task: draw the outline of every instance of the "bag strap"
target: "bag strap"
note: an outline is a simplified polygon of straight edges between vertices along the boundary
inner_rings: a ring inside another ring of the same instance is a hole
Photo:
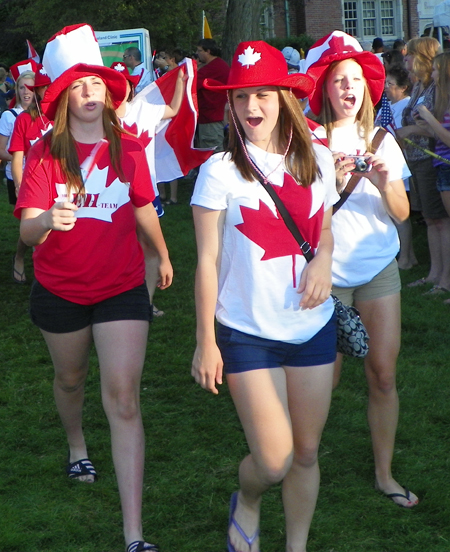
[[[272,185],[261,176],[262,174],[254,162],[252,160],[252,163],[256,169],[257,177],[259,181],[265,189],[274,202],[282,218],[288,229],[298,243],[306,261],[309,262],[314,258],[310,244],[303,237],[301,233],[284,204],[274,189]]]
[[[338,202],[333,206],[333,215],[338,211],[347,200],[358,184],[362,177],[362,174],[353,174],[342,193],[340,198]],[[384,138],[387,132],[386,129],[379,128],[373,139],[370,150],[374,154],[376,153]]]

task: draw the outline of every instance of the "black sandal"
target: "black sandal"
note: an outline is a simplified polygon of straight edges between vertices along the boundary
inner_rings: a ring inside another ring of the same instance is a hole
[[[147,551],[152,552],[159,552],[159,549],[157,545],[148,543],[144,541],[135,541],[131,543],[130,543],[127,548],[127,552],[143,552]]]
[[[66,473],[70,479],[76,479],[82,476],[91,475],[94,477],[94,483],[98,478],[97,473],[91,462],[88,458],[85,458],[71,463],[69,462],[66,468]]]

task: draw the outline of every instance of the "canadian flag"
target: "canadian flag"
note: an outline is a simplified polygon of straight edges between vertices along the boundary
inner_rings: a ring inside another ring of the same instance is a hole
[[[156,128],[155,145],[156,182],[168,182],[185,175],[192,169],[204,163],[214,152],[210,149],[200,149],[194,148],[194,139],[198,115],[196,84],[197,75],[196,62],[187,57],[185,61],[181,66],[186,71],[188,78],[185,84],[185,91],[179,112],[176,117],[162,121]],[[170,104],[173,96],[178,76],[178,70],[174,69],[150,84],[137,95],[134,101],[139,99],[152,104]]]
[[[35,49],[32,45],[30,41],[28,39],[26,40],[28,52],[28,59],[33,59],[36,63],[40,63],[40,57],[37,53]]]

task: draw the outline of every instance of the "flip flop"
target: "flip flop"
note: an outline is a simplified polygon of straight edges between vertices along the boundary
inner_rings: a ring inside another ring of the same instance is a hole
[[[231,543],[229,535],[229,530],[233,524],[237,530],[242,537],[248,545],[250,549],[253,543],[259,535],[260,532],[258,528],[251,537],[247,536],[244,531],[235,519],[234,514],[237,506],[238,496],[238,492],[236,492],[231,495],[230,504],[229,523],[228,527],[227,542],[227,548],[228,552],[236,552],[236,550]]]
[[[19,272],[15,267],[16,255],[14,255],[12,259],[12,277],[15,283],[20,284],[22,285],[26,283],[25,270],[22,271],[24,272]]]
[[[433,285],[433,287],[427,291],[422,294],[424,295],[437,295],[450,292],[450,290],[438,285]]]
[[[426,277],[423,277],[416,280],[407,284],[407,287],[411,287],[409,288],[425,285],[432,282],[427,281]]]
[[[405,494],[399,493],[395,493],[385,494],[385,496],[389,499],[393,500],[394,503],[400,507],[405,508],[411,508],[418,504],[418,502],[414,503],[411,502],[410,497],[410,493],[408,489],[405,487],[403,487]],[[412,503],[411,506],[407,506],[399,503],[394,500],[396,498],[403,498],[407,500]]]
[[[165,313],[165,312],[159,309],[153,304],[152,307],[153,316],[156,317],[160,317],[164,315]]]

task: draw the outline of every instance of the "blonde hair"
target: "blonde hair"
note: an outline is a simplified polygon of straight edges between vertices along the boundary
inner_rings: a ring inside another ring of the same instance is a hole
[[[450,52],[445,52],[436,56],[433,62],[437,69],[438,73],[438,77],[436,83],[436,96],[434,114],[438,121],[443,122],[444,114],[449,110],[450,102]]]
[[[21,99],[19,91],[20,84],[22,80],[27,79],[35,80],[35,73],[32,71],[25,71],[20,74],[15,83],[15,87],[16,103],[17,105],[21,105]]]
[[[407,55],[414,55],[412,71],[419,81],[426,87],[430,84],[432,70],[433,60],[437,54],[441,52],[441,47],[439,42],[433,37],[423,37],[412,39],[407,43]]]
[[[85,192],[75,141],[70,131],[69,120],[69,87],[61,94],[52,130],[44,135],[44,140],[49,146],[51,155],[59,164],[66,180],[66,189],[69,197],[72,191],[83,196]],[[129,134],[121,126],[113,107],[110,92],[106,88],[105,105],[102,113],[104,133],[109,143],[109,152],[112,166],[122,183],[126,181],[121,165],[121,134]]]
[[[371,146],[371,134],[373,130],[374,112],[374,107],[371,99],[370,92],[366,79],[364,77],[364,94],[362,104],[356,116],[358,134],[365,142],[367,151],[369,151]],[[318,120],[325,128],[329,144],[332,144],[332,134],[337,122],[337,118],[328,95],[327,88],[327,82],[328,76],[341,61],[341,60],[332,63],[329,68],[323,83],[322,90],[323,99],[321,111]]]
[[[321,173],[317,163],[309,129],[298,101],[289,89],[277,88],[280,107],[279,117],[280,127],[280,147],[285,150],[290,142],[285,160],[286,168],[296,181],[305,187],[310,186]],[[250,182],[258,178],[258,174],[254,169],[247,157],[239,136],[245,140],[245,133],[237,117],[230,114],[229,139],[227,150],[231,155],[231,159],[235,164],[244,179]],[[230,111],[234,109],[233,95],[229,92]],[[290,137],[292,128],[292,140]]]

